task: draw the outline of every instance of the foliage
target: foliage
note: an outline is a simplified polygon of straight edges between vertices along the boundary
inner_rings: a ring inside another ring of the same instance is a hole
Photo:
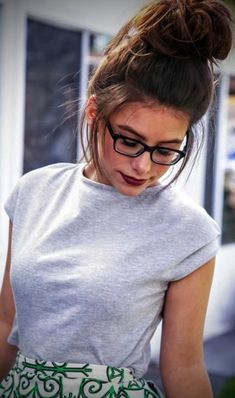
[[[234,398],[235,396],[235,377],[234,377],[230,379],[229,380],[225,385],[222,390],[218,398]]]

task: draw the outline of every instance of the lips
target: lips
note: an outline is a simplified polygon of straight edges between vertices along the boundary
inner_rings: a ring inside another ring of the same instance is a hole
[[[146,183],[147,180],[145,179],[136,179],[132,177],[126,175],[122,173],[120,173],[125,182],[130,185],[135,186],[140,186]]]

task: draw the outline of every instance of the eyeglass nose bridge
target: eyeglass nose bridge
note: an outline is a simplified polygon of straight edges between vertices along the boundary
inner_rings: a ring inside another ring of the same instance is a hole
[[[150,158],[155,164],[168,165],[174,165],[181,159],[186,156],[187,151],[188,147],[188,140],[189,134],[187,130],[186,137],[186,142],[184,147],[182,151],[176,150],[171,150],[178,153],[178,158],[177,158],[172,162],[168,163],[157,161],[153,159],[153,154],[157,147],[153,147],[149,146],[148,145],[138,141],[139,144],[141,144],[142,148],[137,154],[131,155],[118,150],[117,152],[129,157],[133,157],[135,158],[140,156],[145,152],[149,152],[150,154]],[[122,135],[116,134],[114,133],[111,125],[108,121],[107,126],[111,136],[113,139],[113,148],[116,152],[116,143],[121,136]],[[163,149],[167,149],[169,148],[165,148]]]
[[[156,148],[153,148],[143,143],[141,143],[142,147],[136,156],[137,157],[142,155],[143,153],[148,152],[150,153],[150,158],[152,162],[153,160],[153,152],[154,152]]]

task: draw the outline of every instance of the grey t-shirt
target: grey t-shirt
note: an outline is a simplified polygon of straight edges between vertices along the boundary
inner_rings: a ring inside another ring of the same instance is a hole
[[[188,197],[169,187],[162,191],[160,186],[148,188],[140,196],[132,197],[120,194],[113,187],[94,182],[84,177],[82,171],[83,166],[74,164],[57,164],[35,170],[22,177],[4,207],[13,223],[11,278],[16,307],[16,314],[9,340],[11,344],[17,345],[23,354],[29,357],[53,361],[100,364],[134,368],[138,378],[146,372],[150,358],[150,340],[160,320],[166,290],[169,282],[182,278],[192,272],[213,257],[217,253],[219,231],[217,225],[202,208],[193,203]]]

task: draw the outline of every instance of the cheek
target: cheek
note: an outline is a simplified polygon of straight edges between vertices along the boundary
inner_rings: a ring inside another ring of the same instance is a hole
[[[126,157],[123,156],[115,151],[113,147],[113,143],[112,139],[108,136],[106,136],[102,147],[103,147],[101,159],[105,165],[111,167],[117,166],[124,162]]]
[[[106,166],[107,169],[107,167],[110,169],[120,169],[120,167],[122,168],[128,162],[128,158],[123,156],[122,155],[117,153],[111,148],[107,150],[106,150],[104,154],[103,160]]]
[[[168,166],[153,164],[153,173],[154,177],[158,178],[158,179],[165,175],[168,171],[169,172],[170,167]]]
[[[106,169],[109,168],[110,168],[115,165],[116,161],[116,155],[119,155],[114,151],[113,146],[113,142],[106,136],[103,142],[101,140],[99,143],[99,157],[101,162]]]
[[[102,156],[104,161],[107,162],[111,162],[115,161],[116,155],[115,150],[114,152],[112,144],[109,142],[105,142],[103,147]]]

